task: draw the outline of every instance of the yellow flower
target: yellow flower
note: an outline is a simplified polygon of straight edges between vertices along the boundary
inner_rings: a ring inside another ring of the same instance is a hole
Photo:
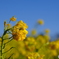
[[[43,36],[41,35],[40,34],[37,38],[37,40],[41,42],[42,44],[45,43],[45,40]]]
[[[36,35],[36,30],[32,30],[31,33],[32,35]]]
[[[26,38],[26,34],[28,34],[24,31],[20,31],[17,33],[13,33],[12,36],[13,34],[13,39],[18,40],[24,40]]]
[[[13,40],[14,39],[18,41],[19,40],[24,40],[25,39],[27,34],[28,34],[28,31],[26,30],[28,26],[22,21],[19,21],[12,29]]]
[[[16,21],[16,19],[17,18],[13,17],[9,19],[12,21]]]
[[[49,41],[50,40],[50,36],[45,34],[44,37],[46,41]]]
[[[49,46],[51,50],[56,50],[57,49],[56,42],[54,41],[52,42],[50,42]]]
[[[56,48],[59,49],[59,40],[57,40],[55,46],[56,44]]]
[[[50,31],[49,29],[46,29],[45,32],[46,33],[48,34]]]
[[[52,56],[57,56],[57,51],[56,50],[52,50],[51,52]]]
[[[26,23],[25,23],[21,20],[16,24],[17,28],[20,28],[20,30],[23,29],[27,29],[28,27]]]
[[[46,55],[41,55],[36,59],[44,59],[42,58]]]
[[[38,20],[38,24],[43,25],[44,23],[44,21],[42,20]]]

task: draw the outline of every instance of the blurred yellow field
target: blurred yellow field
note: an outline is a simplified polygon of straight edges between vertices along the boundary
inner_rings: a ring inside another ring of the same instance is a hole
[[[9,22],[7,24],[7,21],[4,21],[4,32],[2,36],[0,38],[0,59],[59,59],[59,39],[58,37],[55,41],[51,41],[51,39],[50,34],[49,36],[50,30],[48,29],[44,30],[42,34],[37,34],[37,28],[36,30],[37,26],[41,25],[39,26],[44,25],[44,21],[42,20],[38,20],[36,24],[38,25],[33,27],[36,27],[31,31],[30,35],[28,35],[28,31],[26,30],[28,27],[28,25],[21,20],[19,21],[13,26],[11,24],[12,21],[16,21],[17,17],[16,19],[13,15],[13,17],[11,17]]]

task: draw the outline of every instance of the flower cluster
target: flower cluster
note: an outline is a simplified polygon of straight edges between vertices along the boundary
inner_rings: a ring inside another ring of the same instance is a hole
[[[13,16],[13,17],[9,19],[12,21],[16,21],[16,18]]]
[[[18,40],[24,40],[26,36],[28,33],[28,31],[26,29],[29,27],[25,24],[27,23],[24,23],[22,20],[20,21],[13,27],[11,31],[12,31],[13,39]]]

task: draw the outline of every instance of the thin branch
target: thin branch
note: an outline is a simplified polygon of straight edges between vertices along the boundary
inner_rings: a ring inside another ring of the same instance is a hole
[[[11,21],[10,19],[9,24]]]
[[[13,38],[11,37],[13,36],[10,37],[3,40],[9,39]]]
[[[12,32],[8,31],[8,34],[12,34]]]
[[[5,43],[3,47],[4,50],[6,44],[13,40],[12,38],[11,40]]]
[[[12,28],[8,29],[5,31],[4,30],[3,37],[7,32],[8,31]]]
[[[1,49],[0,51],[1,53]]]
[[[11,47],[10,49],[3,53],[1,54],[3,54],[9,51],[14,48],[16,47]]]
[[[5,43],[6,44],[13,40],[12,38],[11,40]]]
[[[8,59],[12,58],[10,57],[15,53],[11,54],[11,55]]]

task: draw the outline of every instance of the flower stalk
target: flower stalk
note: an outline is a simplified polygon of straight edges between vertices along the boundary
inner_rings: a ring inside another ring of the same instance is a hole
[[[25,24],[22,20],[18,22],[15,26],[11,26],[10,22],[12,21],[16,21],[16,19],[17,18],[13,17],[9,19],[11,20],[7,23],[5,20],[4,25],[4,32],[2,36],[1,38],[0,36],[1,42],[1,47],[0,45],[1,51],[0,49],[1,54],[0,55],[0,59],[7,59],[5,58],[10,59],[13,57],[14,52],[12,53],[10,53],[12,54],[7,57],[4,55],[6,54],[12,50],[12,49],[16,47],[11,46],[8,50],[8,46],[7,49],[6,51],[5,51],[7,44],[13,40],[20,41],[20,40],[24,40],[25,39],[28,32],[27,30],[26,30],[28,26],[27,27],[26,22]],[[5,36],[8,35],[8,37]],[[5,42],[6,41],[8,42]]]

